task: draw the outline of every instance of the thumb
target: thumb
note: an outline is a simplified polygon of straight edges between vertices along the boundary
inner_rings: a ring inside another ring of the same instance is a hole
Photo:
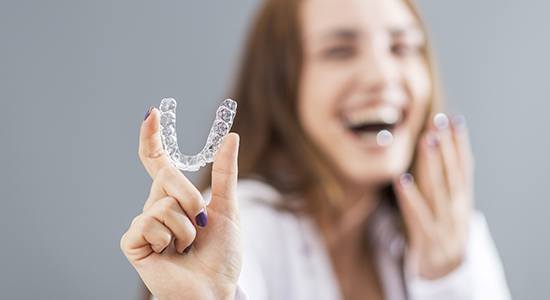
[[[236,189],[238,177],[238,167],[239,135],[235,133],[229,133],[225,138],[223,143],[219,150],[216,154],[212,170],[211,205],[210,203],[209,208],[222,214],[235,222],[238,218],[236,194]]]

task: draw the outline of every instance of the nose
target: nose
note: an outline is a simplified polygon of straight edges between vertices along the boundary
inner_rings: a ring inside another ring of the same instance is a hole
[[[362,89],[369,94],[373,94],[380,93],[391,87],[399,86],[402,78],[398,63],[392,55],[391,51],[380,49],[384,47],[372,47],[364,51],[357,69],[357,77]]]

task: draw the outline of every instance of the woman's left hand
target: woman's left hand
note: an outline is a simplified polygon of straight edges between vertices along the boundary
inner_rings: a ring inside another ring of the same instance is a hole
[[[463,261],[468,234],[468,226],[473,204],[473,159],[463,116],[454,117],[451,123],[445,114],[438,114],[433,117],[433,124],[419,141],[415,173],[416,181],[411,174],[405,174],[399,177],[394,184],[398,200],[407,229],[408,239],[407,263],[417,275],[427,279],[435,279],[443,277],[457,268]]]

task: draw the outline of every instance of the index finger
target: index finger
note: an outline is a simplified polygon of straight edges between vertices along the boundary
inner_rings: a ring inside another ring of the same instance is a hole
[[[139,156],[141,161],[151,178],[155,178],[156,174],[164,167],[170,165],[170,161],[162,145],[160,133],[160,113],[158,109],[151,107],[148,114],[142,124],[140,129],[139,150]]]
[[[225,138],[221,147],[217,153],[213,164],[212,171],[211,193],[212,201],[210,207],[212,210],[220,212],[231,220],[236,221],[238,220],[238,209],[236,195],[236,189],[238,177],[238,155],[240,139],[238,134],[234,133],[229,133]]]

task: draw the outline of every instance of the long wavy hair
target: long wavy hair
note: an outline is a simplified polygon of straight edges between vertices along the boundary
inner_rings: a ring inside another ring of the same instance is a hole
[[[241,136],[239,163],[239,177],[262,179],[283,194],[288,206],[292,208],[301,207],[314,214],[323,212],[332,214],[335,218],[343,213],[342,201],[344,191],[327,159],[305,133],[298,120],[297,104],[303,58],[300,12],[301,1],[293,0],[264,0],[251,24],[243,51],[234,86],[230,94],[238,103],[238,112],[232,130]],[[429,109],[424,125],[424,129],[428,124],[430,114],[441,109],[441,100],[435,65],[431,48],[429,44],[421,50],[429,69],[433,87]],[[397,209],[392,187],[388,185],[380,188],[380,192]],[[210,183],[211,168],[205,168],[198,186],[202,190],[208,187]],[[419,21],[422,27],[426,31],[416,7],[411,0],[404,1]],[[409,168],[414,172],[414,160]]]
[[[283,209],[301,209],[311,214],[329,213],[336,217],[341,216],[345,207],[341,206],[344,195],[343,188],[327,159],[305,133],[298,120],[297,104],[303,58],[300,12],[300,0],[263,0],[250,26],[230,96],[238,102],[238,111],[232,130],[239,134],[241,142],[239,158],[239,178],[253,178],[262,180],[275,188],[285,196]],[[429,68],[433,88],[429,110],[424,125],[424,130],[428,125],[429,117],[432,113],[441,109],[442,103],[439,83],[433,53],[429,44],[421,51]],[[380,193],[395,209],[396,215],[401,216],[390,184],[380,188]],[[204,190],[210,186],[211,178],[211,165],[204,169],[198,184],[199,190]],[[403,0],[417,18],[427,34],[426,29],[413,0]],[[143,284],[143,299],[148,299],[149,293]],[[412,160],[410,171],[414,173],[416,161]]]

